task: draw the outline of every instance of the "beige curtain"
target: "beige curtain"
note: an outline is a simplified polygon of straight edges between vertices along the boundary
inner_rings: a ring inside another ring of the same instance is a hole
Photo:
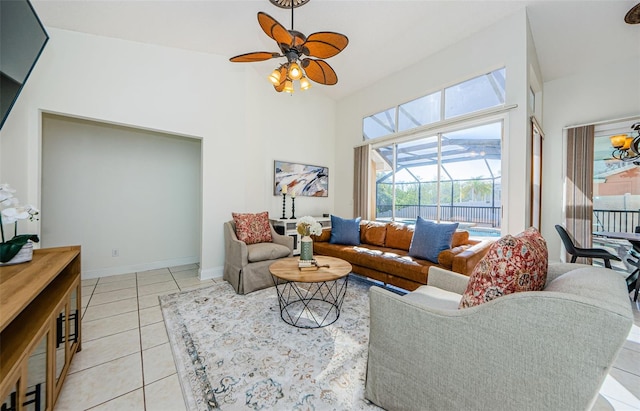
[[[366,220],[370,219],[369,211],[370,207],[369,200],[370,194],[369,185],[370,187],[369,179],[370,145],[362,145],[354,148],[354,190],[353,194],[354,202],[354,217],[359,216]]]
[[[594,125],[568,129],[567,152],[565,226],[570,235],[574,238],[577,246],[587,248],[592,246],[593,190],[594,138]],[[592,259],[579,258],[576,262],[590,264]]]

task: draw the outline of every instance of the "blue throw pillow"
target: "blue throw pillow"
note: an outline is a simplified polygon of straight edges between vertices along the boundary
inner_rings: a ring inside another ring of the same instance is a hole
[[[409,251],[409,255],[415,257],[428,260],[438,264],[438,256],[440,252],[450,248],[453,234],[458,227],[459,223],[444,224],[426,220],[418,216],[416,223],[414,232]]]
[[[354,245],[360,245],[360,224],[361,216],[354,219],[346,219],[331,215],[331,234],[329,243],[333,244]]]

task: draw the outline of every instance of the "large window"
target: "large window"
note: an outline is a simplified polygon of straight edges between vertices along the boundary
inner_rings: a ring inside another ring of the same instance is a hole
[[[420,216],[435,221],[459,221],[460,226],[470,230],[473,236],[499,236],[501,223],[501,152],[503,129],[503,121],[495,121],[487,124],[469,127],[450,132],[443,132],[422,136],[407,142],[392,143],[373,148],[379,165],[376,175],[376,219],[400,221],[412,223]]]
[[[364,140],[374,139],[413,129],[468,114],[505,104],[505,97],[506,69],[502,68],[443,89],[372,115],[363,119],[363,136]]]

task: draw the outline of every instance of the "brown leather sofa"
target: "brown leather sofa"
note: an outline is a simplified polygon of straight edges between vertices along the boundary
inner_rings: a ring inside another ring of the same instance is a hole
[[[485,255],[492,241],[490,240],[477,241],[469,239],[469,231],[457,230],[453,235],[451,248],[440,253],[438,257],[438,264],[425,260],[409,256],[409,250],[415,226],[392,222],[387,223],[363,220],[360,224],[360,245],[342,245],[329,243],[331,228],[325,228],[320,236],[314,236],[314,254],[319,255],[333,256],[348,261],[353,267],[352,272],[367,277],[408,290],[412,291],[422,285],[426,285],[429,267],[434,266],[463,274],[470,275],[477,262]]]

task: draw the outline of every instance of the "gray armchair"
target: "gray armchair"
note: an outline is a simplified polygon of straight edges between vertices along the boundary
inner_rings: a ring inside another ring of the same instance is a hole
[[[460,310],[456,309],[468,280],[466,276],[434,267],[429,270],[428,284],[402,297],[376,286],[370,289],[371,322],[365,398],[388,410],[589,410],[594,403],[600,388],[626,338],[634,321],[624,278],[612,270],[576,264],[550,264],[545,290],[510,294],[477,306]]]
[[[273,242],[247,245],[236,237],[235,224],[232,220],[224,223],[225,257],[223,279],[230,283],[238,294],[245,294],[274,285],[268,266],[278,259],[292,256],[293,248],[293,237],[276,233],[271,225],[271,231]]]

